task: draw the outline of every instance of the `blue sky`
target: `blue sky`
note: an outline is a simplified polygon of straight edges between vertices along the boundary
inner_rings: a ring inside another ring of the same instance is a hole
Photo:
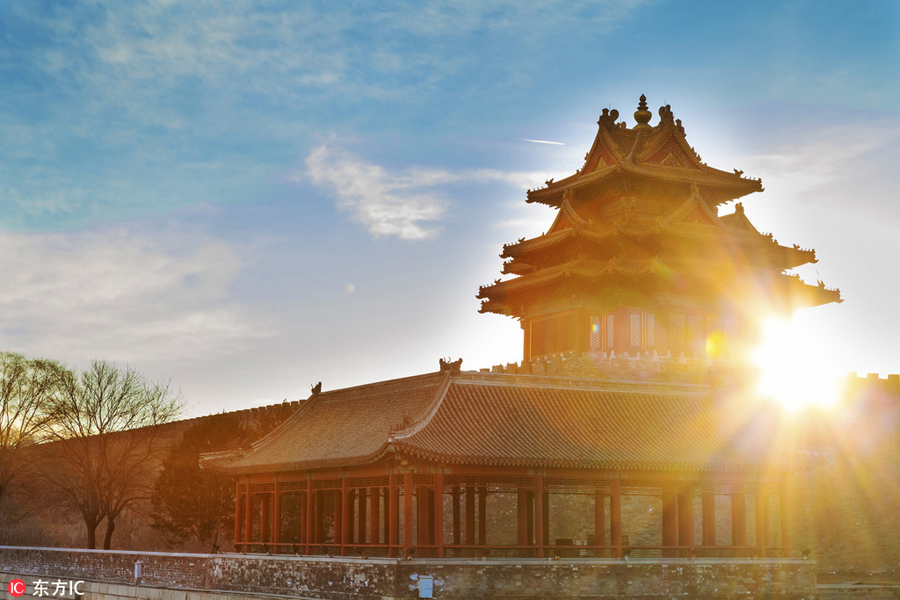
[[[821,262],[801,274],[841,288],[847,302],[810,312],[834,369],[900,372],[896,337],[897,257],[900,253],[897,161],[900,156],[900,5],[894,2],[681,2],[612,0],[605,2],[7,2],[0,9],[0,348],[81,365],[96,357],[134,366],[154,378],[170,379],[196,414],[304,397],[317,380],[328,389],[433,370],[439,357],[463,357],[468,368],[520,359],[521,334],[515,321],[477,313],[476,288],[499,277],[501,244],[546,230],[554,213],[524,202],[525,189],[573,172],[590,146],[602,107],[617,108],[628,121],[642,92],[653,109],[668,102],[705,162],[762,178],[766,192],[744,199],[748,217],[783,243],[816,248]]]

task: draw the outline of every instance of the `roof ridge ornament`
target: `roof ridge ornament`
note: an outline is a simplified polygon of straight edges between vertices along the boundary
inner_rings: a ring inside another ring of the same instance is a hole
[[[648,109],[646,98],[646,96],[642,94],[639,100],[638,109],[634,112],[634,117],[637,124],[633,129],[650,129],[649,123],[652,117],[652,113]]]
[[[660,107],[658,112],[662,122],[668,121],[674,123],[674,116],[670,104],[665,105]]]
[[[462,358],[457,359],[456,361],[452,361],[448,358],[445,360],[444,358],[440,358],[439,361],[440,368],[440,372],[446,372],[452,375],[456,375],[460,374],[461,370]]]
[[[601,115],[598,119],[597,124],[608,129],[614,129],[616,125],[616,120],[619,116],[619,112],[615,109],[609,110],[611,109],[604,108]]]

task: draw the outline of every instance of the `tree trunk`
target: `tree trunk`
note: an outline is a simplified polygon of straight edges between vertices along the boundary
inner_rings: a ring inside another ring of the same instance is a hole
[[[115,523],[113,517],[107,517],[107,524],[104,541],[104,550],[109,550],[111,547],[111,540],[115,527]]]
[[[94,519],[85,516],[84,519],[86,527],[87,533],[87,542],[86,547],[89,549],[96,549],[96,529],[99,523]]]

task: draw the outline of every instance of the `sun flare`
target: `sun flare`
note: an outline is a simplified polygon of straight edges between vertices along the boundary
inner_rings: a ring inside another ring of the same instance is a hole
[[[808,407],[829,408],[836,406],[840,395],[841,374],[834,364],[833,357],[828,354],[828,340],[816,326],[802,315],[797,315],[790,319],[771,319],[764,324],[760,344],[750,352],[750,360],[758,368],[757,390],[760,395],[775,402],[790,411],[798,411]]]

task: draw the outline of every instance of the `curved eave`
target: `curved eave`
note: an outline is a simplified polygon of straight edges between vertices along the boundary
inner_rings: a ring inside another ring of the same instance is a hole
[[[479,466],[505,467],[563,468],[594,470],[631,471],[682,472],[688,471],[727,473],[791,472],[810,468],[819,462],[811,459],[803,460],[795,458],[778,461],[762,460],[758,463],[750,465],[730,461],[708,462],[619,461],[601,460],[549,460],[534,456],[514,456],[504,457],[456,455],[432,451],[409,444],[395,444],[398,451],[421,459],[440,463]]]
[[[528,191],[526,201],[530,203],[537,202],[553,207],[560,208],[563,193],[570,189],[575,190],[618,177],[637,177],[665,183],[695,184],[702,189],[711,189],[720,191],[715,203],[719,204],[740,198],[751,193],[762,191],[761,181],[756,179],[747,179],[734,174],[707,167],[704,171],[653,164],[618,164],[605,167],[586,175],[575,174],[547,187]]]
[[[652,262],[638,268],[631,268],[615,266],[608,266],[600,268],[578,267],[566,265],[527,275],[481,288],[476,298],[482,300],[479,312],[521,317],[518,311],[512,309],[509,297],[549,287],[556,287],[565,281],[597,284],[602,281],[616,278],[633,282],[652,277],[669,277],[670,270],[656,261]]]
[[[272,463],[261,465],[233,465],[225,464],[221,465],[211,464],[206,468],[234,476],[263,473],[279,473],[299,471],[306,471],[324,469],[331,469],[354,466],[363,466],[377,463],[393,450],[386,442],[377,452],[367,455],[343,457],[337,459]]]
[[[790,278],[791,281],[789,285],[791,308],[796,308],[813,307],[833,303],[843,303],[839,289],[832,289],[826,288],[822,285],[815,286],[804,283],[799,277],[791,276],[785,276]]]

